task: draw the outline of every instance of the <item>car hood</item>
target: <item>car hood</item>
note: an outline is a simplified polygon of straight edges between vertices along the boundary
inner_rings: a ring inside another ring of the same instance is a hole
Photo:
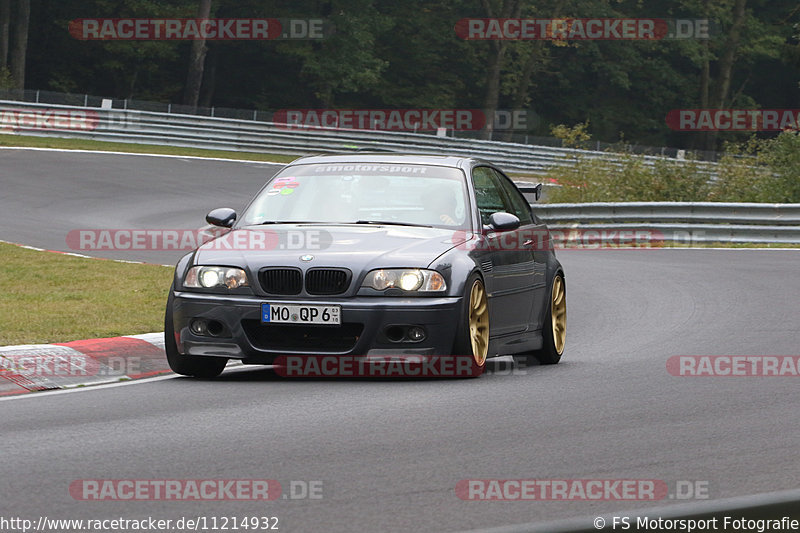
[[[350,268],[354,273],[366,269],[392,267],[426,267],[447,250],[464,243],[470,234],[462,230],[405,226],[301,225],[281,224],[266,227],[254,226],[236,229],[206,243],[196,250],[193,264],[249,267],[252,272],[266,266],[298,266],[306,268],[317,266]]]

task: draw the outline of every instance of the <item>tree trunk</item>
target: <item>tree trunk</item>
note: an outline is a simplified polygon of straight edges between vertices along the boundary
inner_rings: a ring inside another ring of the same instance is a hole
[[[24,90],[25,83],[26,60],[28,35],[30,16],[30,0],[17,0],[15,16],[15,27],[13,45],[10,61],[11,69],[11,74],[14,81],[14,88],[20,90]]]
[[[546,41],[541,39],[531,43],[523,43],[530,48],[529,53],[524,64],[522,74],[519,79],[512,101],[512,110],[522,109],[527,104],[532,77],[536,73],[542,71],[548,62],[550,57],[546,47]],[[552,7],[552,13],[560,13],[563,8],[564,0],[557,0]],[[502,140],[512,142],[514,131],[510,129],[503,135]]]
[[[0,0],[0,71],[4,70],[8,65],[9,40],[10,24],[10,0]]]
[[[544,48],[545,42],[540,40],[533,43],[524,43],[529,46],[528,55],[525,61],[512,101],[512,111],[519,110],[525,106],[528,100],[532,77],[536,73],[542,70],[547,61],[547,55]],[[503,135],[501,140],[509,142],[513,139],[514,131],[509,128]]]
[[[491,139],[492,137],[495,116],[498,106],[500,90],[500,76],[507,47],[507,42],[502,40],[492,40],[490,44],[490,50],[487,64],[486,91],[483,109],[485,114],[486,124],[481,136],[484,139]],[[498,18],[518,18],[521,10],[521,2],[517,0],[503,0]],[[485,13],[489,18],[495,18],[494,10],[489,0],[482,0]]]
[[[203,77],[205,57],[207,52],[206,39],[196,39],[192,43],[189,60],[189,68],[186,86],[184,96],[184,104],[196,109],[198,104]],[[197,17],[202,19],[209,18],[211,9],[211,4],[212,0],[200,0]]]
[[[745,22],[746,16],[746,0],[736,0],[734,7],[732,25],[726,43],[724,52],[719,62],[719,75],[715,94],[711,105],[716,109],[722,109],[725,105],[729,94],[733,68],[735,64],[737,51],[741,38],[741,32]],[[706,149],[711,150],[715,149],[718,132],[710,132]]]
[[[494,120],[499,100],[501,66],[504,58],[506,46],[505,42],[491,41],[491,50],[487,66],[487,88],[484,103],[483,110],[486,122],[482,134],[482,138],[489,140],[492,138],[494,124]]]
[[[703,61],[701,74],[700,99],[700,109],[707,109],[709,105],[710,70],[710,49],[708,40],[703,42]],[[710,144],[709,139],[709,132],[703,132],[697,142],[693,143],[694,147],[704,149]]]
[[[736,55],[741,36],[741,31],[745,21],[745,14],[746,0],[736,0],[734,11],[734,16],[732,26],[726,44],[726,48],[724,53],[720,60],[719,67],[719,77],[715,99],[715,104],[718,109],[722,108],[729,93],[733,67],[735,63]]]
[[[203,107],[211,107],[211,105],[216,87],[216,77],[219,52],[219,46],[211,46],[207,56],[207,66],[204,73],[204,82],[202,85],[201,96],[199,105]]]

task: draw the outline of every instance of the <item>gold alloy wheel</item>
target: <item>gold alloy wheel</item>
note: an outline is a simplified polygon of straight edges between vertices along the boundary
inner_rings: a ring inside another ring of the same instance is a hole
[[[488,351],[489,331],[489,318],[487,296],[483,285],[480,280],[475,280],[470,291],[469,314],[469,330],[472,352],[475,362],[479,366],[483,366],[485,362]]]
[[[566,301],[564,284],[563,279],[559,274],[554,279],[551,301],[551,309],[552,329],[554,346],[556,351],[560,356],[563,353],[566,336]]]

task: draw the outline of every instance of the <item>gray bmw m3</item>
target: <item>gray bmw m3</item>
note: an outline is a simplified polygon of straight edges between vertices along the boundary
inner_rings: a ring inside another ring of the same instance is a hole
[[[205,218],[218,233],[177,263],[165,313],[165,347],[170,368],[180,374],[206,378],[219,375],[230,358],[246,364],[281,365],[285,357],[349,358],[364,362],[401,358],[466,357],[477,376],[490,356],[513,355],[544,364],[557,364],[563,355],[566,335],[566,291],[564,271],[555,254],[547,228],[512,181],[500,169],[487,161],[466,157],[363,152],[350,154],[303,157],[286,166],[266,183],[240,215],[230,208],[213,209]]]

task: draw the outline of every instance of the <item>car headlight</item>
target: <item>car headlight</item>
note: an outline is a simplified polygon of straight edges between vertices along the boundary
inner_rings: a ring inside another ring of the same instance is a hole
[[[188,288],[208,288],[225,287],[229,289],[233,289],[249,286],[247,276],[243,269],[231,267],[209,266],[195,266],[188,271],[184,280],[184,286]]]
[[[401,289],[405,291],[428,292],[443,292],[447,289],[445,279],[437,272],[432,270],[422,269],[381,269],[369,271],[361,287],[368,287],[377,290],[383,290],[393,288]]]

